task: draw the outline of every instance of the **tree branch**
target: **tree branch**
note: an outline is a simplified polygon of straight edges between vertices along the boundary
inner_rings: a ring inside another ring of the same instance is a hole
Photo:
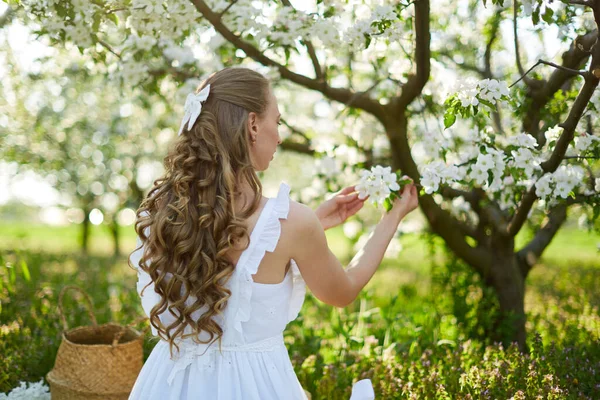
[[[229,4],[228,4],[226,8],[222,10],[219,14],[219,18],[221,19],[237,2],[239,0],[233,0],[229,2],[231,3]]]
[[[491,52],[494,42],[497,40],[498,36],[497,34],[498,32],[501,20],[502,14],[501,12],[497,12],[492,18],[491,22],[492,26],[489,37],[487,42],[485,51],[484,56],[484,78],[492,79],[491,62]]]
[[[309,137],[302,131],[294,127],[288,123],[286,119],[282,118],[280,120],[292,133],[300,136],[306,140],[306,141],[310,141]]]
[[[523,131],[527,132],[537,139],[539,144],[543,145],[545,141],[544,135],[540,133],[540,129],[541,111],[552,98],[557,91],[562,89],[565,85],[574,76],[560,69],[555,69],[547,81],[533,81],[529,88],[527,95],[532,101],[523,119]],[[577,37],[571,44],[570,48],[562,54],[562,66],[569,68],[580,68],[588,58],[590,54],[590,50],[597,39],[598,31],[593,31]]]
[[[563,202],[551,208],[547,216],[544,226],[540,228],[531,241],[523,248],[517,252],[517,256],[521,270],[522,276],[526,277],[531,269],[537,262],[560,228],[566,219],[567,215],[568,206],[575,204],[586,202],[596,195],[587,196],[579,194],[575,198],[569,197]]]
[[[516,61],[517,67],[521,77],[519,80],[524,79],[526,84],[529,85],[530,83],[526,76],[529,71],[525,74],[521,61],[520,56],[518,34],[518,24],[517,20],[518,12],[517,8],[518,6],[518,0],[513,0],[513,32]]]
[[[235,34],[225,26],[217,14],[210,9],[204,0],[190,0],[196,8],[211,24],[222,36],[236,47],[244,51],[249,57],[265,66],[275,67],[283,78],[310,89],[318,91],[330,99],[343,103],[347,103],[356,93],[346,88],[335,88],[328,85],[323,81],[316,80],[294,72],[290,70],[285,66],[271,59],[258,49]],[[353,105],[370,113],[380,120],[384,118],[384,110],[381,104],[364,93],[357,95],[353,102]]]
[[[96,36],[96,39],[99,44],[106,49],[111,53],[117,57],[117,58],[121,59],[121,57],[120,53],[116,52],[108,43]]]
[[[415,10],[415,48],[416,74],[411,74],[402,89],[402,93],[399,98],[393,99],[390,104],[394,104],[396,108],[404,112],[406,108],[421,92],[429,78],[431,69],[430,60],[431,53],[430,46],[431,37],[430,30],[430,0],[420,0],[413,3]]]
[[[510,89],[521,80],[525,78],[527,74],[533,70],[536,67],[541,64],[552,66],[567,73],[575,75],[585,76],[586,72],[587,71],[583,71],[565,67],[557,64],[539,59],[536,64],[535,64],[524,73],[519,79],[509,86]]]
[[[314,69],[317,80],[321,80],[325,81],[324,71],[321,66],[318,59],[313,45],[310,40],[302,39],[302,40],[306,47],[309,55],[313,64]],[[290,7],[294,9],[290,1],[288,0],[282,0],[282,2],[285,6]]]
[[[540,165],[544,173],[554,172],[558,167],[561,161],[563,160],[569,144],[574,139],[574,132],[578,123],[594,92],[598,85],[600,79],[596,77],[590,72],[584,76],[585,82],[573,104],[568,116],[564,123],[560,124],[564,131],[558,140],[550,158]],[[508,234],[514,236],[518,233],[524,223],[531,208],[537,197],[535,193],[535,186],[532,186],[530,190],[524,195],[516,212],[508,227]],[[595,46],[590,67],[591,72],[600,67],[600,46]]]
[[[566,156],[562,158],[565,159],[600,159],[600,157],[588,156]]]
[[[585,77],[586,71],[583,71],[565,67],[557,64],[539,59],[538,61],[538,65],[539,63],[555,67],[555,68],[560,69],[568,73],[579,75]]]
[[[317,152],[307,144],[303,143],[299,143],[291,141],[289,139],[285,139],[280,145],[282,149],[287,151],[291,151],[312,156]]]
[[[570,0],[568,3],[572,5],[581,5],[586,6],[593,7],[594,3],[594,1],[592,0]]]
[[[419,199],[419,205],[434,232],[442,237],[454,253],[474,268],[476,272],[484,278],[488,277],[491,261],[488,254],[484,249],[472,247],[466,240],[464,233],[469,228],[461,227],[462,223],[452,216],[448,211],[443,209],[436,203],[431,195],[421,195]],[[393,161],[393,169],[400,169],[402,173],[411,177],[415,183],[420,184],[420,175],[411,154],[407,136],[407,120],[404,111],[402,113],[392,112],[384,124],[391,146]]]
[[[525,247],[518,251],[516,255],[519,262],[519,266],[523,277],[526,277],[531,269],[536,263],[566,219],[567,215],[567,205],[563,203],[551,209],[547,217],[546,223],[538,231],[533,238]]]

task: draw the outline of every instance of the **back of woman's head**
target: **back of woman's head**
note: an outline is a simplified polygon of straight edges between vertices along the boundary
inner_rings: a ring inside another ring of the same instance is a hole
[[[184,129],[164,160],[165,174],[157,180],[138,210],[135,228],[144,246],[144,253],[139,266],[149,273],[162,300],[151,312],[150,319],[162,338],[171,342],[171,351],[175,337],[185,338],[184,329],[189,323],[195,333],[191,337],[199,341],[196,334],[202,331],[208,332],[212,340],[220,339],[223,331],[212,318],[222,312],[231,293],[224,285],[233,273],[234,265],[226,257],[227,251],[241,239],[249,240],[243,221],[260,206],[262,187],[251,162],[249,142],[248,119],[250,113],[264,114],[268,104],[270,90],[268,80],[259,73],[243,68],[227,68],[210,76],[197,91],[210,84],[209,96],[202,104],[201,112],[189,130]],[[233,201],[243,183],[254,189],[254,198],[249,207],[238,215],[234,210]],[[158,316],[167,309],[178,319],[165,329]],[[197,322],[189,316],[203,306],[208,309]],[[186,307],[185,301],[190,295],[195,297],[192,307]],[[173,274],[168,282],[164,279],[167,274]]]

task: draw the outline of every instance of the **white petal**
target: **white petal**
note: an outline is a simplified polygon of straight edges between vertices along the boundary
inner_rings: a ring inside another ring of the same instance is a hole
[[[389,184],[389,189],[393,191],[399,190],[400,188],[399,184],[396,182],[392,182],[394,183]]]

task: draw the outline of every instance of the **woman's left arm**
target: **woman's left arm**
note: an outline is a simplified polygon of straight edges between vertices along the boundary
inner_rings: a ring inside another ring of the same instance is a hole
[[[350,186],[343,189],[317,207],[315,213],[318,217],[324,230],[337,226],[344,222],[350,217],[358,212],[363,207],[364,203],[368,196],[364,199],[360,200],[354,186]]]

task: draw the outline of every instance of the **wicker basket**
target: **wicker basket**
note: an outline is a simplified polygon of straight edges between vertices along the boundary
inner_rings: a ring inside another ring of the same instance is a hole
[[[90,296],[77,286],[70,285],[64,287],[61,291],[58,302],[59,312],[64,328],[54,367],[46,376],[50,389],[52,399],[84,400],[94,399],[127,400],[143,364],[143,334],[131,327],[136,324],[148,318],[144,316],[126,326],[113,323],[98,325],[92,310],[93,306]],[[74,289],[81,292],[88,305],[88,313],[92,321],[93,326],[85,326],[69,329],[64,315],[62,303],[63,296],[68,289]],[[143,332],[148,331],[149,325]]]

